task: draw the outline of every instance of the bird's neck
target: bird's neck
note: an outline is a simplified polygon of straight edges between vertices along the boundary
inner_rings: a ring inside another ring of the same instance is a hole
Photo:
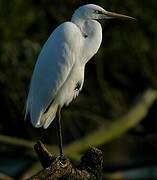
[[[80,18],[72,18],[72,20],[71,21],[77,25],[82,33],[83,36],[85,41],[84,42],[84,49],[85,61],[87,62],[98,50],[100,46],[102,39],[102,28],[99,22],[95,20],[89,20],[91,19],[84,20]]]
[[[76,25],[77,25],[81,32],[84,38],[85,36],[85,39],[88,35],[88,32],[87,32],[86,28],[85,24],[86,26],[86,21],[80,18],[76,18],[72,17],[71,21]]]
[[[89,19],[84,19],[77,17],[72,17],[71,21],[78,26],[82,33],[85,38],[87,37],[91,37],[90,38],[94,37],[94,35],[100,34],[102,30],[101,31],[101,27],[100,23],[95,20]]]

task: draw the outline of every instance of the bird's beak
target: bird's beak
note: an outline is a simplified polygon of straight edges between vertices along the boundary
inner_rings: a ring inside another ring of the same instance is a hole
[[[136,20],[136,19],[130,16],[125,15],[116,13],[114,12],[105,11],[104,14],[106,17],[107,18],[111,18],[124,19]]]

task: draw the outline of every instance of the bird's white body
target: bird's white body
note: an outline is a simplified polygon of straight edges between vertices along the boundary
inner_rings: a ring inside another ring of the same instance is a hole
[[[30,86],[26,107],[26,116],[29,112],[32,124],[37,127],[42,127],[47,128],[52,121],[55,117],[57,110],[58,106],[68,105],[78,94],[82,88],[84,80],[84,75],[85,65],[88,61],[98,50],[100,46],[102,39],[102,29],[100,24],[96,20],[85,18],[79,15],[77,11],[73,16],[71,22],[66,22],[60,25],[50,36],[44,45],[40,53],[36,63]],[[74,89],[79,82],[79,89]]]
[[[104,14],[108,12],[99,6],[91,4],[89,4],[81,7],[75,11],[70,22],[66,22],[62,24],[54,30],[44,45],[40,53],[36,63],[31,82],[28,96],[26,106],[26,117],[29,113],[32,124],[36,127],[42,127],[47,128],[53,120],[55,118],[58,107],[62,107],[63,105],[67,105],[77,96],[79,92],[82,88],[84,80],[84,75],[85,65],[98,50],[100,46],[102,39],[102,29],[100,23],[95,20],[97,19],[101,19],[107,16]]]

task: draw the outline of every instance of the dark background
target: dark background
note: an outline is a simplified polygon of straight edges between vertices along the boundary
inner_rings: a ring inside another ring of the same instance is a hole
[[[70,143],[86,136],[103,126],[105,132],[105,124],[112,126],[113,123],[129,112],[147,89],[153,89],[155,93],[157,85],[157,27],[156,16],[157,2],[152,0],[148,1],[123,0],[119,1],[104,0],[94,1],[69,0],[65,1],[61,0],[29,0],[25,1],[17,0],[1,0],[0,3],[0,102],[0,134],[9,138],[5,143],[5,138],[1,137],[0,141],[1,145],[1,155],[0,172],[16,178],[23,177],[27,170],[33,168],[34,163],[37,163],[36,159],[33,154],[33,149],[29,148],[29,154],[24,141],[22,146],[18,146],[18,138],[28,140],[31,142],[40,139],[45,143],[53,145],[57,145],[57,137],[56,133],[55,122],[46,130],[38,129],[33,128],[28,122],[24,122],[25,103],[31,77],[37,56],[42,46],[53,30],[61,23],[70,19],[75,9],[81,5],[89,3],[94,3],[99,5],[108,10],[117,12],[135,17],[138,21],[107,20],[102,22],[103,30],[103,39],[101,47],[99,51],[86,66],[85,81],[83,89],[78,98],[67,108],[63,108],[62,113],[62,119],[64,135],[64,146]],[[154,102],[148,110],[145,117],[132,127],[127,129],[125,133],[123,133],[112,140],[103,143],[99,146],[104,153],[104,172],[105,176],[114,174],[115,179],[139,178],[157,178],[156,170],[157,172],[157,136],[156,132],[157,128],[156,114],[157,106],[157,102]],[[19,162],[27,162],[20,170],[17,165],[16,172],[9,169],[17,164],[17,152],[19,152],[21,158]],[[12,137],[17,137],[17,142],[13,143]]]

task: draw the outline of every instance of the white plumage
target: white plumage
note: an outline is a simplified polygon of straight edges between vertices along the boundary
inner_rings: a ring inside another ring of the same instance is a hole
[[[26,104],[26,112],[25,117],[30,113],[31,123],[36,127],[42,127],[47,128],[53,120],[55,118],[57,110],[59,106],[67,105],[77,96],[79,92],[82,88],[84,80],[84,75],[85,65],[88,61],[98,50],[100,46],[102,39],[102,29],[100,23],[95,19],[110,18],[108,17],[132,18],[127,16],[121,15],[114,13],[108,12],[99,6],[91,4],[89,4],[81,7],[75,11],[70,22],[66,22],[62,24],[54,30],[44,45],[38,57],[33,74],[31,82],[28,96]],[[78,85],[78,88],[75,87]]]

